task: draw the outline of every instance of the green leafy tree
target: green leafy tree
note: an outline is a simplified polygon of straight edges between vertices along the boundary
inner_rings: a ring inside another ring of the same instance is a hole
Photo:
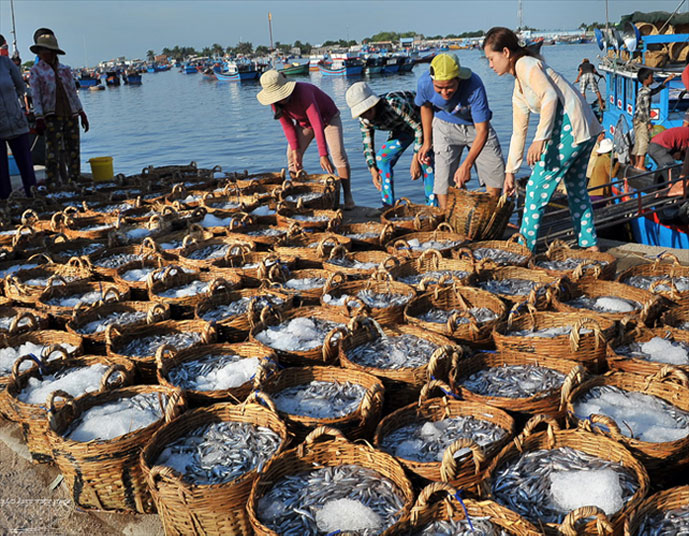
[[[254,51],[256,55],[263,56],[267,55],[271,52],[270,51],[267,46],[263,45],[260,45],[256,47],[255,51]]]
[[[146,56],[149,61],[153,61],[155,57],[155,52],[152,50],[148,50],[146,54]]]
[[[236,53],[239,54],[250,55],[253,51],[253,46],[251,42],[239,42],[235,48]]]
[[[212,56],[213,50],[209,47],[204,47],[201,52],[201,56],[208,57]]]
[[[214,43],[211,47],[213,55],[218,56],[222,56],[224,51],[223,47],[219,44],[218,43]]]

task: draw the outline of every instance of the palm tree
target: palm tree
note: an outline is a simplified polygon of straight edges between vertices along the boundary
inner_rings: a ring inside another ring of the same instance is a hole
[[[224,51],[223,47],[219,44],[218,43],[214,43],[211,47],[212,51],[215,56],[221,56],[223,55]]]
[[[146,54],[146,56],[149,61],[153,61],[155,57],[155,52],[152,50],[148,50]]]

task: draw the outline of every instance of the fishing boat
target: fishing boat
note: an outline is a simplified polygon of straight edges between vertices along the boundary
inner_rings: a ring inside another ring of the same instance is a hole
[[[399,72],[400,66],[400,58],[397,56],[388,57],[385,61],[385,64],[383,70],[383,74],[395,74]]]
[[[293,62],[295,63],[288,64],[284,67],[277,70],[287,76],[296,76],[307,75],[309,72],[309,63],[301,63]]]
[[[319,70],[319,65],[323,63],[325,59],[324,55],[312,55],[310,56],[309,57],[309,71],[318,72]]]
[[[124,73],[122,78],[125,84],[130,85],[142,85],[142,74],[135,71],[129,70]]]
[[[362,60],[356,57],[351,57],[347,54],[340,55],[333,55],[331,64],[319,64],[319,71],[325,76],[344,76],[351,77],[360,76],[363,74],[364,64]]]
[[[213,68],[209,67],[210,68],[206,68],[203,72],[203,79],[206,80],[217,80],[216,72],[215,72]]]
[[[83,71],[79,75],[77,79],[78,80],[79,88],[88,88],[98,86],[101,82],[99,77],[95,73],[91,73]]]
[[[120,75],[118,71],[108,71],[105,75],[106,85],[111,86],[120,86]]]
[[[366,59],[366,63],[364,69],[364,73],[368,76],[377,75],[382,73],[385,67],[385,60],[383,57],[376,55],[371,55]]]
[[[612,138],[616,154],[627,152],[631,143],[629,139],[639,86],[637,75],[640,68],[645,67],[654,71],[655,80],[666,78],[683,70],[689,49],[689,33],[641,35],[636,25],[627,21],[621,33],[614,29],[604,32],[596,31],[597,42],[604,54],[597,69],[606,76],[607,102],[602,123],[608,137]],[[662,210],[649,210],[641,206],[649,202],[648,197],[666,200],[666,205],[678,205],[679,199],[668,199],[668,184],[672,185],[679,175],[677,169],[661,170],[669,175],[669,182],[659,185],[655,179],[655,172],[642,176],[636,176],[620,183],[611,184],[612,190],[621,200],[638,199],[640,216],[629,220],[634,240],[640,243],[662,247],[689,248],[689,227],[668,220],[668,206],[664,206]],[[651,105],[651,119],[653,124],[665,128],[681,126],[685,112],[689,109],[689,99],[683,99],[687,89],[681,79],[677,78],[669,82],[653,99]]]
[[[250,62],[244,62],[240,63],[236,62],[226,62],[227,70],[217,73],[215,73],[218,80],[223,81],[246,81],[258,79],[260,73],[257,65]]]

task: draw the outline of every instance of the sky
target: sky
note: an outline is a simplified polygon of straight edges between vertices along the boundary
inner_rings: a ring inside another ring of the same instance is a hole
[[[427,35],[459,33],[498,26],[517,27],[517,0],[320,0],[243,1],[217,0],[14,0],[18,48],[23,59],[29,59],[33,33],[40,26],[55,30],[61,48],[67,53],[62,62],[71,66],[94,65],[100,61],[122,56],[129,58],[144,58],[149,49],[160,52],[163,47],[190,46],[198,49],[218,43],[225,47],[247,40],[256,45],[269,43],[267,16],[272,12],[274,41],[289,43],[299,40],[316,44],[329,39],[361,39],[382,31],[413,31]],[[525,25],[544,30],[575,29],[579,24],[605,20],[605,0],[523,0],[523,17]],[[616,23],[622,15],[636,11],[663,10],[672,12],[682,0],[608,0],[609,20]],[[10,0],[0,0],[0,32],[12,44]],[[685,12],[689,4],[686,0],[680,11]]]

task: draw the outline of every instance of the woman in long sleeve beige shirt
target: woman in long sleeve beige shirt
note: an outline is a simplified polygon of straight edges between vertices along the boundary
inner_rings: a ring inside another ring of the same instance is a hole
[[[492,69],[500,76],[510,74],[516,78],[512,99],[513,107],[513,131],[507,163],[504,187],[507,192],[514,191],[514,176],[522,164],[530,113],[541,114],[534,139],[527,152],[527,163],[534,168],[527,185],[524,210],[520,232],[526,239],[526,244],[532,251],[535,247],[541,218],[548,203],[559,182],[564,179],[567,190],[572,222],[580,246],[597,250],[597,238],[593,222],[593,212],[587,190],[586,169],[591,151],[602,128],[589,106],[575,88],[561,76],[519,44],[517,36],[510,29],[497,27],[489,30],[483,44],[484,51]]]

